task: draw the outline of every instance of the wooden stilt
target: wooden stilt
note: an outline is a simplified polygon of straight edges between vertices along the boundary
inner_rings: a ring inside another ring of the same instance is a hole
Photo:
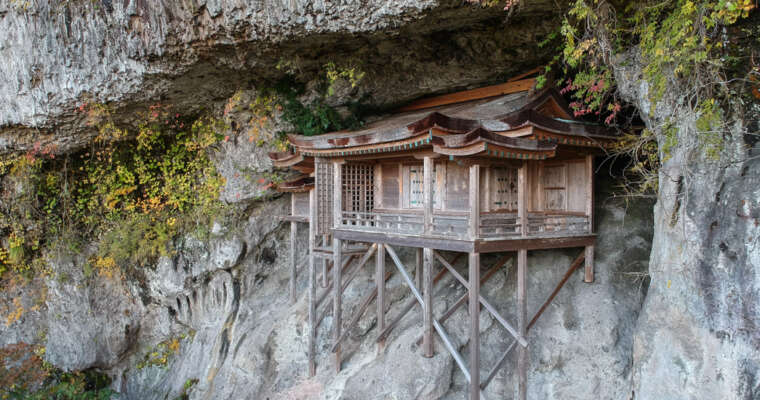
[[[524,338],[527,332],[527,315],[526,290],[527,250],[521,248],[518,252],[517,285],[518,328],[519,334]],[[518,347],[517,371],[518,375],[518,400],[526,400],[527,396],[527,377],[528,347]]]
[[[335,359],[334,364],[336,372],[340,372],[341,366],[341,350],[339,342],[341,336],[342,318],[342,293],[343,289],[342,278],[342,240],[332,237],[333,251],[333,309],[333,335],[334,343],[338,344],[334,352]],[[340,225],[342,215],[342,165],[336,162],[332,164],[334,168],[333,177],[333,219],[334,217],[333,227],[337,229]]]
[[[297,295],[297,271],[296,248],[297,226],[297,222],[291,220],[290,225],[290,245],[289,249],[290,263],[290,280],[289,285],[290,299],[291,303],[295,303]]]
[[[594,245],[590,246],[586,246],[585,251],[585,259],[584,278],[584,282],[589,283],[594,283]]]
[[[415,248],[415,283],[418,288],[422,288],[423,282],[422,284],[423,276],[423,248]]]
[[[375,274],[376,281],[377,297],[376,301],[377,309],[377,322],[378,332],[383,332],[385,329],[385,311],[386,307],[385,294],[385,248],[383,244],[379,243],[377,244],[376,261],[376,276]],[[378,342],[378,352],[382,352],[385,344],[385,340]]]
[[[328,284],[328,260],[323,258],[321,260],[322,278],[321,287],[326,288]],[[322,235],[322,247],[326,247],[330,245],[330,235]]]
[[[480,365],[480,344],[479,335],[480,293],[480,253],[469,253],[469,302],[470,324],[470,358],[469,369],[470,373],[469,392],[469,400],[480,400],[480,377],[479,373]]]
[[[433,265],[433,250],[425,247],[424,252],[423,269],[423,320],[424,324],[423,335],[423,355],[428,358],[434,356],[433,341],[433,279],[432,275]]]
[[[317,219],[316,206],[316,191],[312,190],[309,194],[310,207],[309,230],[309,239],[308,290],[308,350],[309,376],[313,377],[316,373],[315,354],[316,330],[317,325],[316,318],[316,269],[314,251],[313,252],[316,242],[316,223]]]

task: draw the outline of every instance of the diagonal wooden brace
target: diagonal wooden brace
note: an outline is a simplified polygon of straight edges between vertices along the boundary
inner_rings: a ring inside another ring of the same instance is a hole
[[[526,339],[515,330],[498,312],[482,295],[478,295],[479,302],[483,305],[500,324],[515,338],[522,347],[527,347],[528,343]],[[469,291],[469,283],[442,257],[437,252],[433,252],[435,256],[454,277]]]

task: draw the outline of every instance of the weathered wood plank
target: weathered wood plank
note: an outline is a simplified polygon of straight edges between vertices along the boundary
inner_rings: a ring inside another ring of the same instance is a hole
[[[376,262],[376,286],[377,298],[376,305],[377,317],[376,315],[378,332],[383,332],[385,328],[386,302],[385,297],[385,262],[386,260],[385,245],[377,243]],[[384,347],[384,341],[379,343],[379,351]]]
[[[295,303],[297,296],[297,268],[296,249],[297,227],[297,223],[292,221],[291,220],[290,227],[290,244],[289,248],[290,276],[289,288],[290,298],[291,303]]]
[[[514,93],[531,89],[535,83],[535,78],[529,78],[481,88],[469,90],[438,96],[417,100],[399,109],[398,112],[404,112],[451,104],[491,97]]]
[[[470,376],[469,389],[469,400],[479,400],[480,394],[480,348],[479,325],[480,303],[480,253],[470,253],[469,256],[469,312],[470,316],[469,343],[470,352],[469,363]]]
[[[518,330],[521,336],[525,336],[527,332],[527,309],[526,286],[527,254],[527,250],[518,250],[517,287],[517,300]],[[518,347],[517,371],[518,377],[518,400],[526,400],[527,396],[527,374],[528,352],[527,347]]]
[[[309,197],[310,207],[309,238],[309,247],[308,298],[308,354],[309,376],[313,377],[316,372],[315,354],[316,332],[317,323],[316,322],[316,268],[313,250],[316,244],[316,190],[311,190]]]
[[[469,211],[468,230],[469,238],[474,239],[478,238],[480,234],[480,185],[480,165],[471,165],[469,169]]]
[[[342,291],[343,287],[342,282],[342,240],[333,237],[333,332],[333,342],[339,345],[334,352],[334,367],[337,373],[341,368],[341,350],[339,344],[339,339],[341,335],[342,319]],[[340,226],[340,222],[342,211],[342,165],[337,163],[333,163],[333,227],[336,228]]]
[[[527,236],[528,232],[527,205],[526,196],[528,188],[527,185],[528,182],[526,178],[527,168],[527,162],[523,162],[522,166],[518,169],[518,220],[520,225],[521,235],[523,237]]]
[[[587,194],[586,199],[586,214],[588,217],[589,233],[593,233],[593,216],[594,186],[594,177],[593,164],[594,156],[590,154],[586,156],[586,174],[587,178],[586,183],[587,185],[585,190]]]
[[[584,282],[589,283],[594,283],[594,245],[590,245],[585,247],[585,261],[584,278]]]
[[[432,277],[433,269],[433,250],[425,247],[424,252],[423,269],[423,313],[424,311],[423,320],[423,355],[428,358],[433,357],[434,353],[433,344],[433,281]]]
[[[433,224],[433,176],[434,172],[433,161],[431,157],[425,157],[423,164],[423,190],[424,230],[425,234],[429,234],[432,232]]]
[[[403,235],[379,232],[370,232],[358,231],[347,229],[339,229],[334,231],[334,236],[340,239],[364,242],[383,243],[391,245],[396,245],[408,247],[415,247],[430,248],[447,251],[466,252],[472,251],[474,243],[468,240],[452,239],[432,237],[424,237],[409,235]]]

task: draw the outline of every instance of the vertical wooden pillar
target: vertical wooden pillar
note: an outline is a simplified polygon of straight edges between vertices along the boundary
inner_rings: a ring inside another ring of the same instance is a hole
[[[470,211],[468,232],[470,239],[475,239],[479,237],[480,213],[480,165],[471,165],[469,171],[469,203]]]
[[[588,232],[593,234],[593,208],[594,190],[593,155],[586,155],[586,186],[585,190],[587,195],[586,198],[586,214],[588,218]]]
[[[415,248],[415,283],[418,290],[422,291],[423,279],[423,248]]]
[[[424,157],[423,174],[423,196],[424,218],[424,234],[430,234],[433,229],[433,186],[432,181],[434,172],[433,161],[431,157]]]
[[[342,267],[342,241],[333,236],[332,240],[333,248],[333,336],[334,344],[338,344],[341,335],[342,321]],[[338,228],[340,225],[342,210],[342,165],[336,162],[332,164],[334,168],[333,177],[333,228]],[[336,372],[339,372],[341,367],[341,347],[338,345],[335,352],[335,366]]]
[[[433,280],[433,249],[425,248],[423,252],[424,256],[423,265],[423,322],[424,326],[423,339],[423,355],[428,358],[433,357],[434,353],[433,344]]]
[[[593,204],[594,192],[593,155],[586,155],[586,167],[587,185],[586,190],[587,194],[586,211],[588,219],[588,231],[590,234],[594,232],[593,225]],[[594,283],[594,246],[587,246],[585,250],[584,282],[589,283]]]
[[[386,307],[385,296],[385,246],[381,243],[377,243],[376,258],[376,274],[375,276],[376,280],[377,294],[376,302],[377,308],[377,325],[379,334],[385,330],[385,311]],[[378,343],[378,352],[382,351],[385,341],[383,340]]]
[[[313,377],[316,373],[315,356],[316,326],[316,311],[315,307],[316,297],[316,269],[314,253],[314,248],[316,244],[317,205],[316,198],[316,190],[312,189],[309,193],[309,233],[308,244],[309,248],[308,279],[308,346],[309,376]]]
[[[324,289],[328,286],[328,261],[325,257],[320,260],[321,264],[322,276],[322,280],[321,284]],[[323,247],[327,248],[330,244],[330,236],[325,234],[326,235],[322,235],[322,240],[321,242]]]
[[[479,321],[480,307],[479,297],[480,287],[480,253],[469,253],[469,304],[470,326],[470,360],[469,367],[470,371],[469,396],[469,400],[479,400],[480,388],[480,379],[479,375],[480,359]]]
[[[297,227],[297,222],[291,220],[290,225],[290,246],[289,250],[290,260],[290,278],[289,287],[290,297],[291,303],[295,303],[297,296],[296,290],[297,278],[297,270],[296,249]]]
[[[594,246],[592,245],[590,246],[586,246],[585,251],[584,279],[584,282],[589,283],[594,283]]]
[[[524,161],[522,165],[518,170],[518,222],[520,226],[521,236],[527,236],[528,232],[527,203],[527,190],[530,190],[527,186],[528,183],[526,178],[527,172],[527,162]]]
[[[527,249],[518,249],[517,289],[518,325],[518,332],[522,337],[526,337],[527,325],[526,281],[527,259]],[[518,358],[517,362],[518,382],[518,400],[526,400],[527,396],[527,378],[528,356],[528,347],[518,346]]]

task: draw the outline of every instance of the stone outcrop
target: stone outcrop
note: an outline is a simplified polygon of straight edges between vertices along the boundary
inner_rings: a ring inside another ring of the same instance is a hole
[[[313,80],[327,61],[359,62],[367,74],[360,87],[342,86],[330,102],[335,106],[370,95],[374,105],[389,106],[418,96],[501,80],[549,59],[549,50],[534,45],[555,27],[554,1],[530,1],[506,24],[500,11],[445,1],[193,1],[103,0],[95,1],[13,0],[0,5],[0,153],[51,145],[60,153],[85,146],[95,133],[76,108],[84,102],[109,104],[119,125],[133,124],[136,113],[159,101],[187,114],[218,110],[236,90],[254,94],[257,87],[284,74],[275,66],[282,61],[298,63],[299,73]],[[305,297],[292,306],[287,300],[286,233],[276,216],[285,212],[287,202],[258,186],[255,179],[270,170],[265,147],[234,139],[240,126],[212,157],[227,181],[221,200],[241,206],[240,219],[217,223],[207,240],[186,236],[176,241],[173,254],[129,279],[93,280],[83,275],[84,255],[50,259],[51,275],[0,295],[5,309],[25,293],[44,293],[42,307],[23,299],[27,312],[20,320],[0,325],[0,345],[22,342],[44,344],[46,360],[65,370],[94,368],[107,373],[124,399],[164,399],[187,393],[191,398],[312,399],[457,399],[463,396],[465,379],[438,342],[435,357],[424,359],[415,343],[421,331],[419,311],[411,312],[393,333],[383,353],[375,353],[373,316],[364,316],[344,347],[345,367],[337,376],[328,365],[330,316],[325,317],[319,338],[318,375],[306,379]],[[598,184],[596,282],[589,286],[574,275],[531,332],[529,397],[557,399],[643,399],[760,398],[760,286],[758,236],[758,167],[755,142],[743,140],[748,126],[735,126],[725,148],[737,162],[719,167],[693,154],[694,115],[675,106],[644,117],[648,127],[654,129],[669,115],[678,121],[680,142],[662,171],[657,205],[641,199],[625,202],[610,195],[615,178],[603,177]],[[571,250],[531,252],[528,309],[538,308],[576,254]],[[649,110],[647,89],[632,59],[614,66],[621,92],[641,110]],[[510,265],[482,287],[484,292],[509,318],[514,307],[514,270]],[[485,366],[492,364],[509,337],[484,315],[482,323]],[[507,366],[485,392],[489,398],[511,398],[516,384]],[[371,282],[368,267],[345,294],[346,313],[350,313]],[[467,351],[464,309],[445,324],[461,351]],[[388,286],[392,314],[410,294],[397,275]],[[437,297],[439,312],[463,291],[456,284],[446,283]],[[307,248],[302,234],[299,249]]]

